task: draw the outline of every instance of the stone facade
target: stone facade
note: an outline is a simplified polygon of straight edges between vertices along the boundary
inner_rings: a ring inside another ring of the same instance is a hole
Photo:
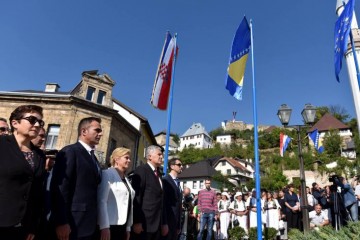
[[[233,130],[237,130],[242,131],[247,130],[251,130],[255,127],[254,126],[253,124],[246,124],[245,122],[241,121],[226,121],[221,124],[224,130],[225,129],[226,131]],[[271,126],[263,125],[258,125],[258,131],[263,131],[270,127]]]
[[[133,166],[137,165],[138,159],[143,160],[143,156],[138,156],[138,150],[141,133],[130,124],[112,108],[112,88],[115,83],[108,75],[98,75],[96,70],[82,73],[82,78],[79,84],[70,92],[58,92],[56,88],[48,87],[46,91],[26,91],[0,92],[0,116],[8,119],[12,111],[20,105],[33,104],[43,107],[44,113],[45,129],[48,131],[51,126],[56,126],[60,129],[54,148],[60,149],[69,144],[76,142],[78,137],[77,129],[79,121],[83,118],[92,116],[102,119],[103,136],[97,148],[97,155],[100,161],[105,165],[109,161],[109,157],[113,149],[117,147],[126,147],[131,149],[131,157],[133,161]],[[94,91],[91,99],[86,99],[89,95],[87,90],[90,86]]]

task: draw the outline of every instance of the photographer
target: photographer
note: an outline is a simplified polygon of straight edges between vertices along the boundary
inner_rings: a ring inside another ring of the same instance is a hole
[[[341,177],[334,176],[333,179],[335,184],[339,186],[341,189],[341,194],[344,206],[349,212],[351,216],[351,220],[354,221],[358,221],[358,207],[357,200],[355,196],[355,194],[351,186],[347,181],[345,178]]]
[[[190,188],[186,187],[184,187],[183,192],[182,206],[181,225],[181,232],[179,238],[181,240],[189,239],[193,239],[194,236],[196,236],[196,219],[193,215],[193,206],[192,204],[193,198],[191,194]]]
[[[325,189],[321,189],[318,183],[314,182],[312,185],[312,194],[315,200],[313,205],[320,204],[322,208],[323,209],[329,208],[327,206],[327,201],[326,196]]]

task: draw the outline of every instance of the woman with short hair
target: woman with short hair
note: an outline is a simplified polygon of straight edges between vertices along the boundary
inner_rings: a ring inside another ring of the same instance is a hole
[[[128,179],[125,175],[131,161],[130,158],[130,149],[120,147],[115,149],[110,156],[110,160],[111,168],[102,171],[102,178],[100,186],[99,184],[98,197],[98,223],[100,228],[101,240],[120,239],[130,239],[130,229],[133,223],[133,201],[135,193]]]
[[[45,171],[45,157],[43,152],[32,144],[31,140],[37,137],[42,126],[44,126],[43,115],[43,110],[40,106],[32,105],[23,105],[16,108],[11,114],[9,121],[11,127],[12,135],[0,136],[0,217],[0,239],[27,240],[33,240],[42,208],[42,201],[40,201],[42,193],[42,189]]]

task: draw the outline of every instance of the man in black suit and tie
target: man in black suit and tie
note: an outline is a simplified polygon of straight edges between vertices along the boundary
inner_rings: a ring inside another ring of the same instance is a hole
[[[181,229],[181,224],[182,202],[182,191],[180,187],[180,183],[178,178],[178,174],[182,173],[182,163],[179,158],[174,158],[169,160],[169,164],[170,173],[163,178],[164,200],[164,206],[166,214],[165,218],[169,229],[168,234],[163,238],[169,240],[177,240]]]
[[[55,225],[56,235],[59,240],[76,240],[74,239],[88,240],[93,239],[95,232],[97,220],[97,189],[101,179],[101,170],[94,153],[95,146],[98,144],[102,136],[101,119],[93,117],[89,117],[81,120],[78,126],[78,142],[74,144],[64,147],[56,156],[56,163],[53,169],[53,174],[51,182],[51,222]]]
[[[160,234],[166,236],[168,229],[165,220],[163,217],[163,185],[160,174],[159,168],[162,164],[163,158],[163,154],[159,146],[151,145],[146,150],[147,163],[136,168],[132,177],[132,185],[135,191],[135,195],[133,209],[133,230],[131,238],[134,239],[156,240],[160,238]]]

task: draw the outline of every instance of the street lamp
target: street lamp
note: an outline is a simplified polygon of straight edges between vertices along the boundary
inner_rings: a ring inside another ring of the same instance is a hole
[[[282,104],[277,113],[278,116],[281,122],[284,127],[291,128],[295,129],[297,133],[298,147],[298,152],[300,168],[301,195],[301,205],[302,217],[304,232],[309,232],[309,215],[307,198],[306,189],[306,184],[304,168],[304,162],[302,153],[302,149],[300,131],[303,128],[307,128],[309,123],[310,124],[314,123],[316,111],[316,108],[310,104],[305,104],[305,106],[301,113],[304,121],[305,125],[288,125],[291,115],[292,109],[285,104]]]

